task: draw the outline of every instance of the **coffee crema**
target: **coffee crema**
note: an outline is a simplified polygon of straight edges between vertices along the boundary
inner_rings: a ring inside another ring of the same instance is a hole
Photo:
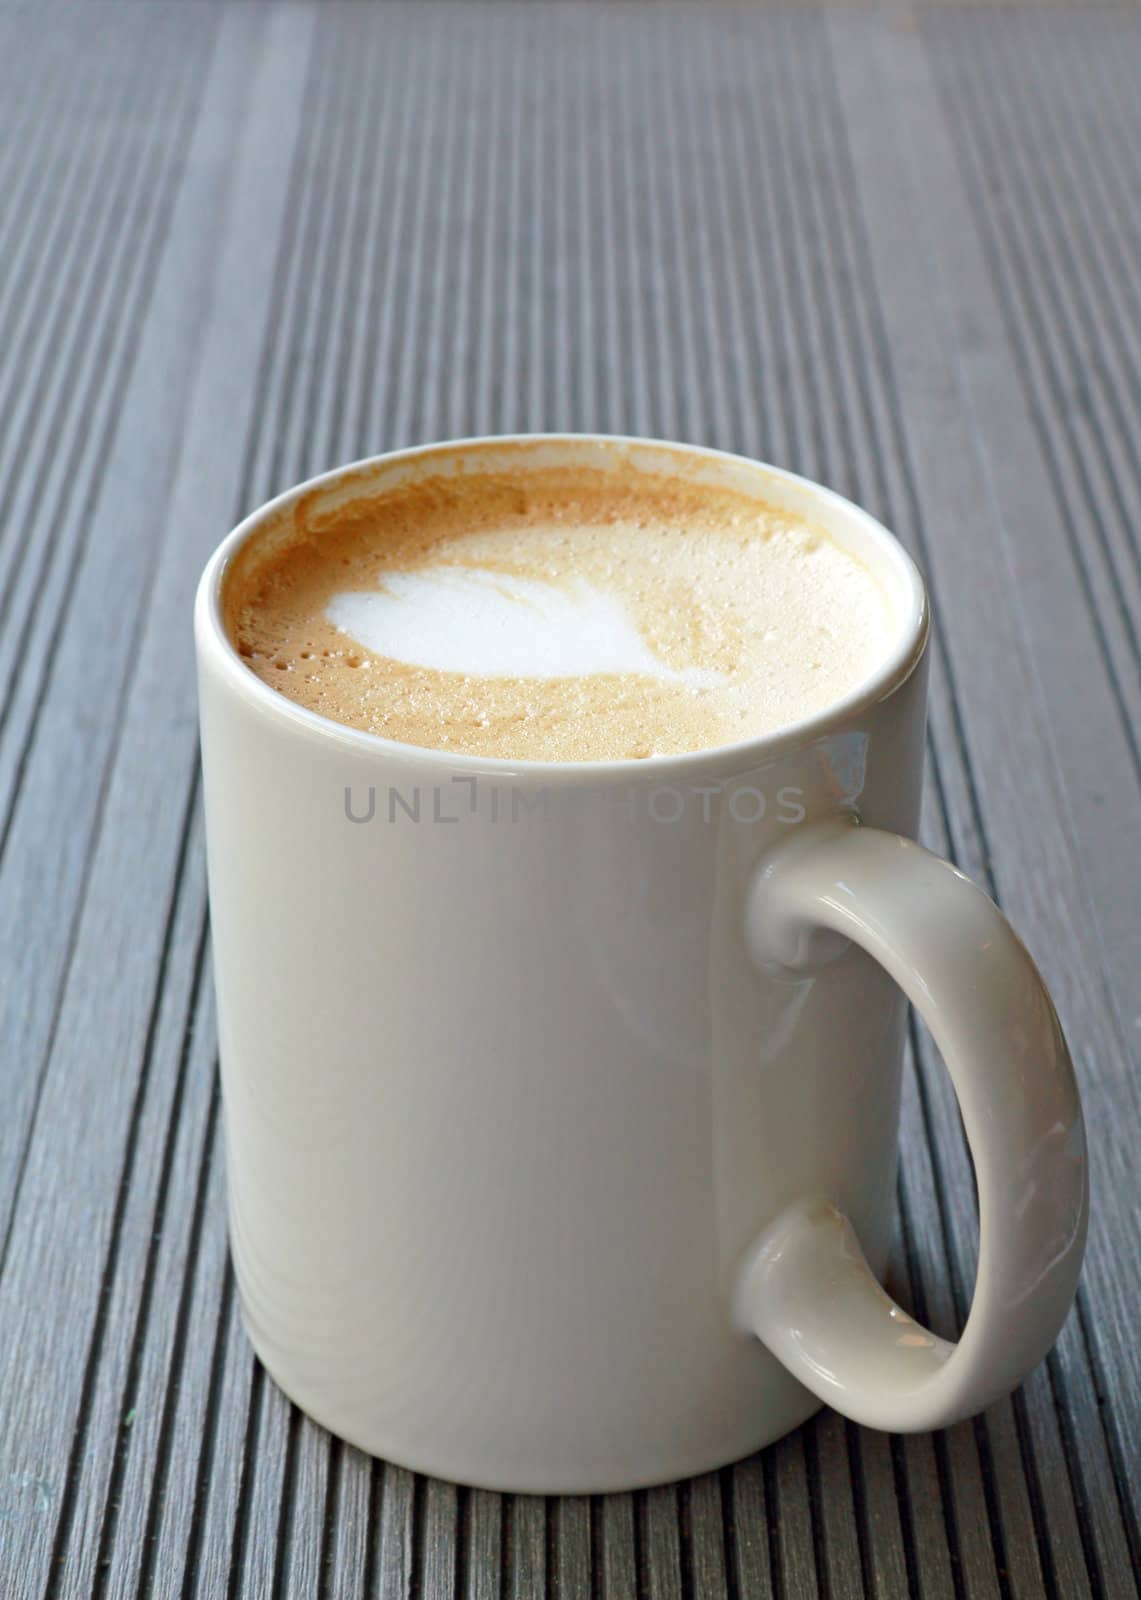
[[[274,690],[326,718],[390,740],[450,752],[516,760],[603,761],[698,751],[767,734],[817,713],[855,688],[881,664],[900,632],[888,597],[868,568],[809,522],[738,491],[633,470],[562,467],[423,478],[384,490],[331,513],[302,500],[280,525],[254,537],[237,555],[224,580],[223,606],[228,635],[247,666]]]

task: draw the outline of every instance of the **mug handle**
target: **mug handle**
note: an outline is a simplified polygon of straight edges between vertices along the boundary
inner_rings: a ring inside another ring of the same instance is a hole
[[[810,970],[855,942],[886,969],[923,1016],[952,1076],[975,1168],[981,1221],[978,1265],[972,1307],[957,1345],[930,1333],[893,1302],[874,1277],[850,1222],[826,1195],[807,1196],[786,1208],[755,1242],[738,1277],[734,1308],[737,1324],[756,1334],[801,1383],[837,1410],[867,1426],[904,1433],[942,1427],[975,1413],[1015,1387],[1052,1347],[1073,1299],[1087,1231],[1088,1181],[1083,1121],[1071,1060],[1051,999],[1028,952],[995,904],[957,869],[908,839],[845,819],[802,826],[761,861],[747,899],[747,935],[757,964]]]

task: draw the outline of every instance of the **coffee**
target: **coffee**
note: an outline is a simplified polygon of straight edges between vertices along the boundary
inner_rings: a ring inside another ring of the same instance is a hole
[[[433,477],[405,483],[332,512],[301,504],[242,550],[227,576],[223,599],[229,637],[250,669],[275,691],[327,718],[388,739],[439,750],[510,759],[601,761],[701,750],[769,733],[820,711],[865,680],[885,658],[900,630],[888,597],[866,567],[811,523],[739,492],[633,471],[534,468],[516,472]]]

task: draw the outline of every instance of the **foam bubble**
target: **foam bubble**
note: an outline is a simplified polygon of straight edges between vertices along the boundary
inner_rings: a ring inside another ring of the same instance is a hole
[[[707,668],[672,669],[652,652],[622,601],[577,576],[562,584],[478,568],[442,565],[414,571],[385,573],[375,591],[337,594],[325,613],[339,630],[378,655],[410,665],[475,677],[556,679],[608,674],[639,674],[698,690],[720,685],[725,675]]]

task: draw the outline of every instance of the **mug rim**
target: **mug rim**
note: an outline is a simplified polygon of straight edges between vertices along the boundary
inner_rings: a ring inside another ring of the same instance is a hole
[[[863,507],[810,478],[748,456],[684,442],[641,436],[580,432],[547,432],[473,436],[401,448],[345,463],[296,484],[253,509],[224,538],[208,560],[198,584],[194,612],[196,645],[201,659],[212,651],[228,684],[259,714],[283,721],[284,725],[362,754],[416,762],[474,775],[558,778],[563,783],[685,775],[695,769],[740,772],[767,765],[788,752],[823,739],[863,711],[889,698],[908,680],[923,658],[930,631],[930,607],[925,582],[914,560],[888,528]],[[799,488],[842,513],[893,563],[911,598],[897,638],[879,666],[851,690],[813,714],[762,735],[676,754],[600,761],[546,760],[484,756],[397,741],[334,721],[291,700],[266,684],[243,663],[224,626],[221,611],[222,584],[230,562],[266,520],[313,492],[349,477],[405,461],[516,446],[593,446],[668,452],[708,463],[750,468]]]

